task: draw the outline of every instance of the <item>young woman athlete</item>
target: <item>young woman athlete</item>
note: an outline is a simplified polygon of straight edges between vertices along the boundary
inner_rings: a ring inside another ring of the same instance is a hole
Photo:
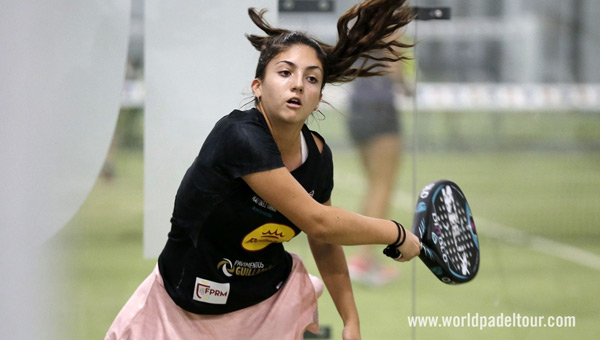
[[[255,79],[251,83],[255,107],[245,111],[235,110],[218,121],[204,143],[198,156],[185,174],[176,196],[168,240],[159,258],[157,267],[127,302],[107,332],[107,339],[301,339],[305,329],[317,332],[317,309],[315,288],[299,257],[284,250],[282,243],[302,232],[307,234],[310,247],[325,285],[329,291],[343,321],[342,339],[360,339],[359,321],[344,255],[341,245],[377,244],[398,246],[403,255],[398,261],[407,261],[419,253],[420,245],[416,236],[393,221],[367,217],[332,206],[330,198],[333,185],[333,168],[331,151],[321,136],[307,128],[304,121],[318,108],[325,83],[347,82],[359,77],[378,75],[386,70],[372,67],[380,62],[401,61],[400,43],[385,39],[411,21],[410,9],[397,0],[371,0],[352,7],[338,21],[339,40],[335,46],[326,45],[302,33],[272,27],[263,20],[263,13],[249,9],[250,18],[267,36],[249,35],[248,39],[260,53]],[[368,65],[355,66],[358,60],[377,61]]]

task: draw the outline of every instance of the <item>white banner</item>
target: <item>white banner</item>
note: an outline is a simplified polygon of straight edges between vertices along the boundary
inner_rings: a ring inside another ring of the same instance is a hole
[[[476,110],[501,111],[530,111],[535,110],[546,111],[569,110],[592,111],[596,112],[600,111],[600,84],[567,84],[497,83],[418,83],[417,88],[417,110],[461,111]],[[408,109],[413,103],[405,100],[401,104]]]
[[[92,187],[100,171],[108,150],[118,117],[126,61],[131,5],[130,1],[104,0],[60,0],[52,1],[23,0],[19,1],[3,1],[0,16],[0,139],[0,258],[0,339],[46,339],[49,335],[41,321],[51,317],[48,297],[52,295],[48,278],[37,254],[39,246],[66,224],[82,204]]]

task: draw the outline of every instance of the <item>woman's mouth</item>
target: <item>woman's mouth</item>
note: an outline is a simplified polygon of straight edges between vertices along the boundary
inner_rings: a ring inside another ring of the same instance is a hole
[[[295,107],[300,107],[301,105],[301,101],[297,98],[292,98],[287,101],[288,106]]]

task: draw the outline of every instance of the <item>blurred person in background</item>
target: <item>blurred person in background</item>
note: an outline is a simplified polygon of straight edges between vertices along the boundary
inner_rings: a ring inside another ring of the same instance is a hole
[[[381,76],[356,79],[352,84],[352,90],[350,96],[350,110],[347,122],[350,138],[357,149],[366,179],[366,189],[363,195],[361,213],[370,217],[384,218],[388,216],[392,201],[395,184],[401,168],[403,155],[403,144],[401,111],[396,104],[396,97],[405,98],[413,95],[414,85],[407,77],[410,72],[408,63],[396,63],[391,66],[394,72]],[[349,261],[349,270],[352,280],[371,287],[378,287],[391,282],[400,276],[399,269],[395,266],[382,264],[380,253],[380,249],[372,245],[359,246]],[[402,91],[402,96],[396,96],[397,91]]]

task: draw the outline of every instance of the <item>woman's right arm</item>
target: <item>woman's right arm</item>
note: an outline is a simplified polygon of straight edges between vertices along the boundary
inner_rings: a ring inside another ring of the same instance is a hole
[[[386,245],[395,242],[398,237],[398,228],[392,221],[368,217],[336,207],[323,205],[314,200],[296,180],[286,168],[278,168],[271,170],[263,171],[243,176],[244,180],[254,192],[284,215],[310,237],[323,242],[341,245],[379,244]],[[406,242],[399,248],[403,255],[400,261],[406,261],[419,254],[420,250],[420,243],[417,237],[406,229]]]

